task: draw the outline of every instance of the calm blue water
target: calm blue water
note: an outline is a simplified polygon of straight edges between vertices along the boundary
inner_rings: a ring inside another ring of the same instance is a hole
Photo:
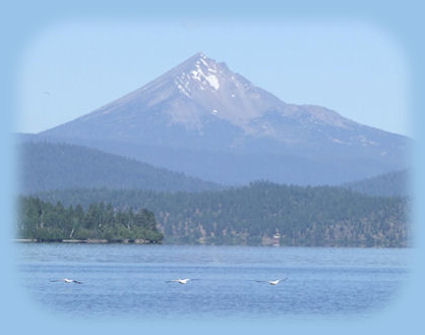
[[[36,302],[54,313],[65,313],[76,317],[87,318],[115,317],[120,318],[170,319],[183,318],[197,319],[228,318],[274,318],[316,316],[327,318],[354,316],[368,316],[388,306],[395,299],[408,274],[406,266],[410,250],[403,249],[288,248],[258,247],[238,247],[141,245],[31,244],[18,244],[19,253],[18,266],[22,284]],[[165,282],[174,278],[199,278],[186,285]],[[288,276],[287,281],[274,286],[254,280],[273,280]],[[82,281],[82,285],[49,281],[66,277]]]

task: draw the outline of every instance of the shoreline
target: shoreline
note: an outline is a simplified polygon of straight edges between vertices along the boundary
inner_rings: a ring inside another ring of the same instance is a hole
[[[13,242],[22,243],[48,243],[91,244],[134,244],[145,245],[152,244],[163,245],[186,246],[219,246],[254,247],[277,248],[324,248],[347,249],[408,249],[413,247],[409,245],[401,246],[376,246],[354,245],[350,246],[332,245],[315,246],[311,245],[262,245],[230,244],[192,244],[170,243],[163,243],[163,241],[158,242],[154,241],[140,240],[116,240],[94,239],[78,240],[74,239],[54,240],[21,239],[13,239]]]
[[[28,239],[13,239],[13,242],[24,243],[68,243],[75,244],[73,243],[88,244],[110,244],[114,243],[125,244],[161,244],[161,242],[147,240],[139,239],[133,239],[135,240],[129,239],[118,240],[95,239],[76,239],[50,240]]]

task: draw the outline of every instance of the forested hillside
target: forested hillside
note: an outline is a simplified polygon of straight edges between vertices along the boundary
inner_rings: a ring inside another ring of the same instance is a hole
[[[297,246],[360,246],[399,247],[406,246],[408,241],[408,226],[407,222],[408,200],[403,198],[372,197],[338,187],[305,187],[280,185],[264,182],[257,182],[245,187],[235,188],[214,192],[204,192],[196,194],[180,192],[174,194],[136,190],[124,191],[100,189],[65,190],[38,194],[43,200],[55,203],[60,200],[67,205],[74,205],[80,204],[84,206],[94,202],[110,202],[115,208],[146,208],[154,212],[167,243],[248,244],[256,245],[268,244],[275,233],[280,233],[280,245]]]
[[[409,196],[409,174],[407,170],[401,170],[388,173],[371,178],[369,178],[359,181],[345,184],[344,187],[359,192],[366,194],[377,196]]]
[[[206,190],[215,190],[220,189],[219,185],[164,169],[156,168],[150,165],[134,160],[75,145],[38,142],[24,142],[19,145],[19,154],[20,158],[18,162],[20,187],[21,193],[26,194],[49,190],[58,189],[80,188],[85,187],[94,188],[103,187],[119,189],[135,188],[149,190],[172,191],[185,191],[196,192]]]

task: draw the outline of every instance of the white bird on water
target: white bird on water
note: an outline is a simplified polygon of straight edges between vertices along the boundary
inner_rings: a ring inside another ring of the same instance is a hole
[[[281,281],[285,281],[289,278],[282,278],[284,279],[270,280],[272,281],[262,280],[256,280],[256,282],[265,282],[270,284],[271,285],[276,285],[280,283]]]
[[[58,280],[52,280],[49,282],[58,282],[71,283],[82,284],[82,282],[76,280],[65,278]]]
[[[183,279],[179,279],[166,281],[169,282],[174,282],[182,284],[186,284],[192,279],[187,278]]]

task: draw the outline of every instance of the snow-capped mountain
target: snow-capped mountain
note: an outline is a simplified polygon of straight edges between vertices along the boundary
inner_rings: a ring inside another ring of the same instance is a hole
[[[82,144],[137,158],[153,164],[221,183],[242,183],[257,179],[268,179],[279,182],[306,184],[339,183],[371,176],[406,167],[405,158],[409,140],[405,137],[355,123],[328,109],[318,106],[289,104],[253,84],[242,76],[233,72],[223,63],[218,63],[199,52],[148,84],[82,117],[39,134],[41,138]]]

